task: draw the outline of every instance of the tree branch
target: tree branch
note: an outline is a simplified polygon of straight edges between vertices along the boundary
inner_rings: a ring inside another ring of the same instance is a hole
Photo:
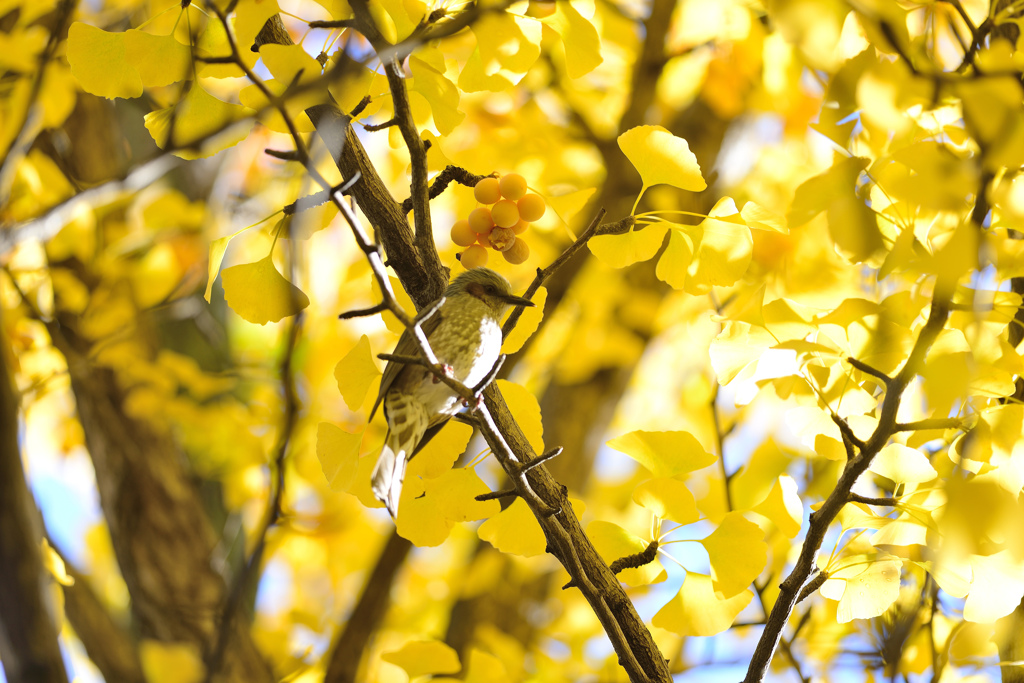
[[[878,425],[858,456],[848,462],[837,484],[820,508],[812,515],[809,528],[794,568],[780,586],[780,591],[749,665],[744,683],[753,683],[763,680],[769,664],[782,636],[782,632],[797,601],[801,590],[816,567],[815,560],[828,528],[848,500],[852,487],[862,473],[867,470],[872,460],[885,445],[895,430],[896,418],[903,392],[920,369],[929,350],[948,320],[950,303],[953,289],[948,283],[938,281],[927,321],[920,331],[908,359],[896,377],[890,379],[882,373],[862,364],[858,369],[888,380]]]
[[[41,517],[26,481],[19,448],[19,407],[14,385],[5,360],[0,355],[0,530],[0,658],[3,662],[5,675],[10,683],[64,683],[68,680],[59,646],[57,629],[51,617],[54,606],[51,602],[49,573],[44,569],[41,548],[43,538]],[[0,348],[8,348],[6,340],[0,340]],[[4,334],[1,324],[0,335]]]

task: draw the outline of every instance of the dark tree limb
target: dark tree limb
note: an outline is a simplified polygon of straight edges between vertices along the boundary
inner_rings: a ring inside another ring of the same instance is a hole
[[[10,683],[67,683],[67,675],[58,643],[58,634],[53,618],[54,608],[49,594],[51,578],[44,568],[41,547],[43,537],[41,517],[26,481],[19,448],[19,403],[7,365],[0,353],[0,658],[3,662],[5,675]],[[7,340],[0,337],[0,345],[7,346]]]
[[[89,578],[65,560],[66,571],[75,580],[72,585],[63,587],[66,615],[77,636],[82,643],[90,659],[106,680],[127,683],[146,683],[136,644],[130,634],[114,620],[89,584]]]
[[[382,550],[377,562],[370,574],[357,603],[345,622],[345,626],[339,635],[330,652],[324,683],[355,683],[358,671],[369,641],[378,628],[390,603],[390,590],[396,576],[412,547],[411,543],[392,531]]]

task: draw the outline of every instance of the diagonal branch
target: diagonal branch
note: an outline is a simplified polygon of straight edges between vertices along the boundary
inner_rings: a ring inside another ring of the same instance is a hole
[[[744,683],[755,683],[763,680],[770,662],[781,640],[783,630],[806,582],[816,567],[816,557],[829,526],[849,499],[853,485],[896,430],[896,417],[904,390],[923,365],[929,350],[944,327],[949,316],[952,290],[948,283],[938,282],[936,287],[928,319],[920,331],[908,359],[898,374],[888,382],[877,427],[857,456],[848,462],[837,484],[820,508],[812,514],[809,528],[794,568],[780,586],[780,591],[749,665]]]

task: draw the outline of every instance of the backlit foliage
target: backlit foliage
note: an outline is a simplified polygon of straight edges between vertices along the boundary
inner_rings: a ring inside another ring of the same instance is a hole
[[[409,283],[438,259],[450,277],[489,261],[520,293],[573,243],[581,249],[546,278],[502,349],[510,357],[495,383],[533,453],[567,449],[546,466],[568,489],[559,514],[576,514],[597,554],[621,582],[673,675],[706,668],[727,679],[830,680],[845,675],[952,681],[979,675],[1021,680],[1024,580],[1024,379],[1024,52],[1018,50],[1024,3],[1010,0],[477,0],[213,0],[9,1],[0,8],[0,267],[0,353],[20,397],[20,453],[48,532],[41,569],[52,576],[59,638],[80,681],[138,673],[150,682],[371,680],[626,681],[628,668],[527,498],[478,496],[512,486],[477,429],[453,420],[410,462],[396,524],[372,495],[369,476],[387,429],[380,411],[370,419],[386,354],[404,329],[398,309],[340,321],[338,313],[372,307],[387,296],[339,209],[377,182],[408,217],[406,255],[383,249],[395,298],[410,316],[427,301]],[[73,590],[89,591],[116,634],[99,639],[86,632]],[[335,158],[348,123],[366,154],[362,178],[343,173]],[[378,208],[357,201],[356,218],[373,240],[390,245]],[[119,645],[130,653],[120,670],[95,650]]]

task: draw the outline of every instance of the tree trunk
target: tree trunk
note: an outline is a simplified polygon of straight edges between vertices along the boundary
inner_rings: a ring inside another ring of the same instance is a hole
[[[26,482],[19,449],[18,401],[5,360],[6,354],[0,351],[0,660],[9,683],[67,683],[67,677],[58,643],[58,633],[54,622],[51,590],[54,584],[43,566],[41,544],[43,539],[41,517]],[[6,345],[6,339],[0,336],[0,344]]]

